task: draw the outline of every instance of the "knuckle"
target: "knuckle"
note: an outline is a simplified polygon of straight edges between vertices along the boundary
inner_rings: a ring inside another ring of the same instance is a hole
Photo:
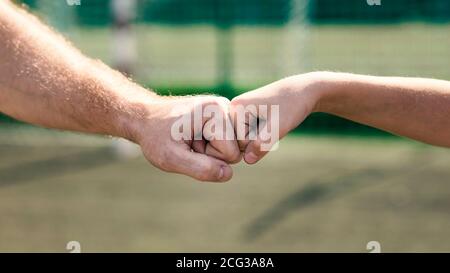
[[[244,152],[246,149],[248,145],[249,141],[245,139],[241,140],[238,140],[239,150],[242,152]]]
[[[205,106],[208,105],[216,106],[220,105],[220,98],[215,96],[208,96],[204,98],[203,103]]]
[[[240,150],[236,148],[229,152],[227,156],[227,161],[232,162],[230,163],[235,163],[239,162],[241,158],[241,154]]]
[[[242,102],[240,98],[238,97],[234,98],[233,98],[230,103],[231,108],[233,108],[242,104]]]
[[[256,152],[257,154],[261,153],[261,145],[262,145],[261,141],[257,140],[256,140],[252,142],[252,147],[255,153]]]

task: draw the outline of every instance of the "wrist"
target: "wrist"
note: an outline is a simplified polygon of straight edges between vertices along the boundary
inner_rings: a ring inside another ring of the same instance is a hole
[[[332,111],[331,109],[334,103],[332,101],[334,97],[336,97],[337,90],[336,81],[335,81],[337,73],[333,72],[324,72],[321,71],[317,72],[313,72],[305,74],[309,80],[308,90],[311,95],[312,99],[312,103],[311,112],[313,113],[318,112],[329,113]]]
[[[130,141],[135,143],[139,143],[141,138],[142,133],[141,133],[151,117],[151,113],[156,111],[154,108],[163,98],[155,94],[150,94],[146,97],[141,99],[143,100],[138,102],[135,98],[133,101],[127,101],[124,105],[120,112],[117,116],[115,122],[116,126],[115,131],[117,132],[117,136],[124,138]]]
[[[283,79],[283,87],[282,89],[286,90],[293,95],[295,105],[302,105],[306,107],[298,108],[303,111],[299,114],[303,117],[315,112],[322,112],[323,110],[322,103],[325,99],[330,88],[330,80],[332,76],[330,72],[311,72],[308,73],[297,75]]]

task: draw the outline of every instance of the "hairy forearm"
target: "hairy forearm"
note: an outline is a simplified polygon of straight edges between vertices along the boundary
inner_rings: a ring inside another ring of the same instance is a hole
[[[61,37],[40,22],[34,17],[4,1],[0,1],[0,69],[0,111],[20,120],[47,127],[85,132],[106,134],[131,138],[123,125],[131,119],[144,115],[143,104],[154,99],[156,95],[131,82],[127,78],[98,61],[93,60],[84,56]]]
[[[378,77],[357,75],[341,73],[321,72],[316,74],[315,88],[318,92],[318,100],[315,111],[328,113],[368,125],[400,135],[435,145],[450,147],[450,82],[439,80],[416,78],[386,77]]]

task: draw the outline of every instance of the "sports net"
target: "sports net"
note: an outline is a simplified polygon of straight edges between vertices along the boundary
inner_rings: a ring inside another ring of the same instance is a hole
[[[183,94],[201,92],[213,92],[229,97],[289,75],[317,70],[328,70],[380,75],[417,76],[450,79],[450,67],[448,61],[450,57],[450,0],[345,0],[118,0],[23,0],[31,9],[70,38],[85,53],[129,73],[140,83],[155,89],[160,93]],[[363,132],[367,128],[324,115],[313,115],[302,127],[314,130],[353,132]]]

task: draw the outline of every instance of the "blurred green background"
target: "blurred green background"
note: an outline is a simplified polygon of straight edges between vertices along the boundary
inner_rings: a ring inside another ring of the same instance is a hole
[[[238,94],[290,75],[319,70],[326,70],[385,75],[434,77],[449,80],[450,70],[446,56],[450,56],[450,2],[443,0],[406,0],[386,1],[380,6],[369,6],[366,0],[351,0],[343,2],[336,0],[128,0],[135,3],[128,20],[131,26],[127,31],[131,41],[123,42],[123,35],[114,30],[116,14],[111,0],[98,0],[80,1],[80,5],[68,6],[65,0],[24,0],[31,10],[63,33],[86,54],[117,67],[122,58],[127,58],[127,70],[136,81],[163,94],[215,93],[231,98]],[[317,132],[372,134],[380,132],[341,119],[323,114],[313,114],[302,126],[302,130]]]
[[[20,124],[5,116],[0,119],[0,251],[65,251],[67,241],[80,241],[83,251],[275,251],[279,252],[322,251],[366,251],[366,243],[375,240],[381,243],[382,251],[450,251],[450,171],[447,167],[449,151],[390,136],[370,128],[323,114],[314,114],[280,145],[280,149],[255,166],[236,165],[233,181],[223,185],[197,183],[188,178],[162,172],[152,167],[141,157],[131,157],[133,148],[106,138],[51,131]],[[127,73],[136,81],[163,94],[215,93],[231,98],[238,94],[290,75],[318,70],[326,70],[383,75],[432,77],[450,80],[450,2],[445,0],[382,0],[380,6],[369,6],[365,0],[140,0],[135,1],[81,0],[79,5],[70,5],[64,0],[23,0],[28,9],[58,30],[85,53]]]

